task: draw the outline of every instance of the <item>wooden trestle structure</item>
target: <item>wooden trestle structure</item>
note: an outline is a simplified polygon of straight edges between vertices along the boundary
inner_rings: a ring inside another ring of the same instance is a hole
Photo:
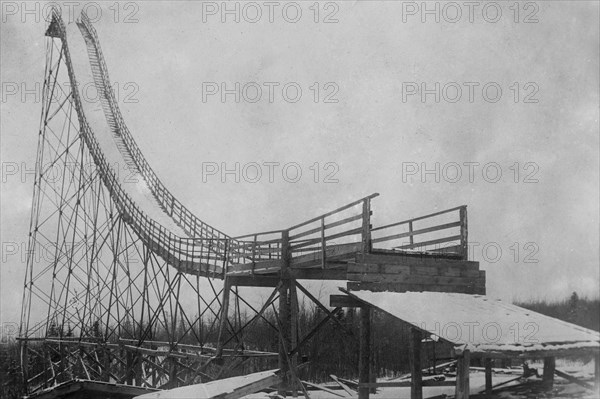
[[[106,384],[137,386],[146,389],[164,389],[228,377],[237,366],[250,359],[277,357],[283,380],[280,390],[296,388],[299,351],[327,321],[338,322],[339,305],[330,310],[299,282],[303,280],[327,280],[346,281],[349,290],[392,291],[435,291],[485,294],[485,276],[478,263],[468,260],[467,207],[461,206],[406,220],[374,226],[372,206],[376,193],[286,229],[232,237],[203,222],[173,196],[152,170],[125,123],[114,94],[97,33],[84,12],[75,25],[66,26],[55,8],[46,33],[46,64],[27,259],[20,334],[22,370],[27,394],[43,397],[51,387],[74,388],[63,385],[71,381],[91,381],[76,388],[92,386],[95,381],[100,392],[106,390]],[[240,300],[257,314],[248,323],[263,319],[268,308],[277,315],[278,353],[246,349],[240,332],[248,327],[231,316],[231,304],[239,316]],[[303,337],[297,336],[298,293],[312,300],[327,316]],[[133,188],[111,168],[108,146],[115,146],[114,152],[140,177],[140,185]],[[240,296],[237,287],[272,287],[271,296],[259,306],[254,306]],[[77,87],[85,78],[95,82],[103,112],[82,99]],[[153,202],[147,205],[135,195],[138,191],[150,192]],[[63,168],[58,179],[50,173],[55,165]],[[46,257],[35,256],[40,247],[51,253]],[[182,298],[192,298],[194,306],[182,306]],[[361,362],[361,381],[365,379],[365,361]],[[367,326],[369,318],[366,311],[362,323]]]

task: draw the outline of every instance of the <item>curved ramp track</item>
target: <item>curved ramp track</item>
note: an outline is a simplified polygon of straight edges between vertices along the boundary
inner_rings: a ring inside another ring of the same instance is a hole
[[[98,90],[105,115],[118,147],[123,157],[129,166],[140,174],[148,186],[157,203],[168,216],[192,238],[213,239],[219,244],[223,244],[223,240],[231,238],[225,234],[200,220],[174,197],[160,180],[152,169],[142,153],[125,123],[115,98],[113,89],[110,82],[108,71],[96,32],[87,15],[83,12],[77,24],[85,40],[95,83]],[[219,245],[219,251],[223,251],[223,246]]]
[[[182,272],[222,278],[227,257],[227,246],[230,238],[192,215],[163,185],[149,166],[125,125],[116,105],[96,35],[86,16],[82,13],[82,21],[78,25],[85,39],[92,69],[91,74],[84,69],[80,59],[74,60],[71,54],[71,47],[79,48],[68,40],[68,30],[60,18],[55,16],[52,23],[56,32],[62,40],[65,59],[72,87],[78,87],[78,78],[87,76],[93,79],[98,89],[106,121],[100,117],[96,104],[84,101],[77,90],[72,91],[82,136],[98,168],[102,179],[119,211],[137,234],[151,250]],[[139,170],[144,183],[126,184],[120,180],[112,166],[116,159],[109,149],[110,143],[100,137],[110,131],[115,135],[117,145],[122,154],[131,153],[131,157],[125,157],[126,162]],[[143,194],[148,189],[160,206],[160,209],[151,203]],[[190,236],[186,237],[175,234],[179,227]]]

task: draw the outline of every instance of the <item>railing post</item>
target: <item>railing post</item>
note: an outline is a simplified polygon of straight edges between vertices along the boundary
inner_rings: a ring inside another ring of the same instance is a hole
[[[409,221],[409,232],[410,234],[409,238],[409,242],[411,246],[414,244],[414,238],[412,234],[413,230],[413,222],[411,221]]]
[[[255,255],[256,257],[256,255],[257,235],[255,233],[252,248],[252,274],[254,274],[254,273],[256,262]]]
[[[371,249],[371,232],[370,217],[371,213],[370,206],[370,198],[366,198],[363,202],[363,208],[362,213],[363,217],[362,222],[362,233],[361,233],[363,248],[363,253],[369,253]]]
[[[222,268],[223,270],[222,277],[224,281],[226,279],[227,265],[228,267],[229,257],[229,240],[226,239],[225,241],[224,254],[223,264]]]
[[[459,212],[460,220],[461,251],[462,259],[464,260],[468,260],[468,237],[467,214],[467,206],[461,207]]]
[[[326,262],[326,248],[325,227],[325,218],[321,218],[321,245],[322,257],[321,268],[325,270]]]

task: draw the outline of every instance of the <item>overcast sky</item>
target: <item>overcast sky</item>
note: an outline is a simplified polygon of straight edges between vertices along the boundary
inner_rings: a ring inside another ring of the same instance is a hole
[[[309,2],[231,3],[232,14],[223,13],[221,2],[154,2],[92,3],[86,7],[95,24],[125,120],[153,169],[173,193],[202,219],[231,235],[284,228],[377,191],[382,195],[372,202],[376,226],[460,205],[469,205],[469,240],[478,244],[472,254],[486,272],[488,294],[506,299],[559,299],[576,290],[580,295],[599,295],[599,2],[558,2],[492,2],[491,6],[428,2],[428,10],[439,9],[439,15],[422,13],[421,3],[382,1]],[[6,244],[27,242],[33,176],[22,173],[34,164],[41,105],[30,91],[43,81],[44,59],[45,3],[30,3],[30,13],[26,13],[21,2],[3,2],[0,28],[2,99],[1,107],[2,211],[1,321],[18,321],[25,265],[20,255],[6,254]],[[203,176],[203,165],[234,168],[237,161],[240,166],[278,162],[271,183],[266,165],[259,179],[247,168],[248,175]],[[85,6],[60,2],[67,23]],[[240,102],[231,93],[221,98],[221,83],[234,90],[236,82],[240,84]],[[295,162],[303,176],[282,175],[282,166]],[[501,256],[481,251],[489,243],[502,250]],[[422,83],[429,94],[421,95]],[[315,162],[320,172],[315,180]],[[257,101],[257,87],[263,92]]]

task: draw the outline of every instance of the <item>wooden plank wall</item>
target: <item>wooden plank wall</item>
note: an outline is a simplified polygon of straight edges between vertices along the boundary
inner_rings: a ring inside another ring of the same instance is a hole
[[[485,271],[480,270],[478,262],[448,259],[439,259],[431,257],[412,257],[404,255],[378,254],[361,254],[356,257],[356,263],[349,264],[347,269],[348,289],[353,290],[392,291],[398,292],[417,291],[454,292],[474,294],[485,294]]]

